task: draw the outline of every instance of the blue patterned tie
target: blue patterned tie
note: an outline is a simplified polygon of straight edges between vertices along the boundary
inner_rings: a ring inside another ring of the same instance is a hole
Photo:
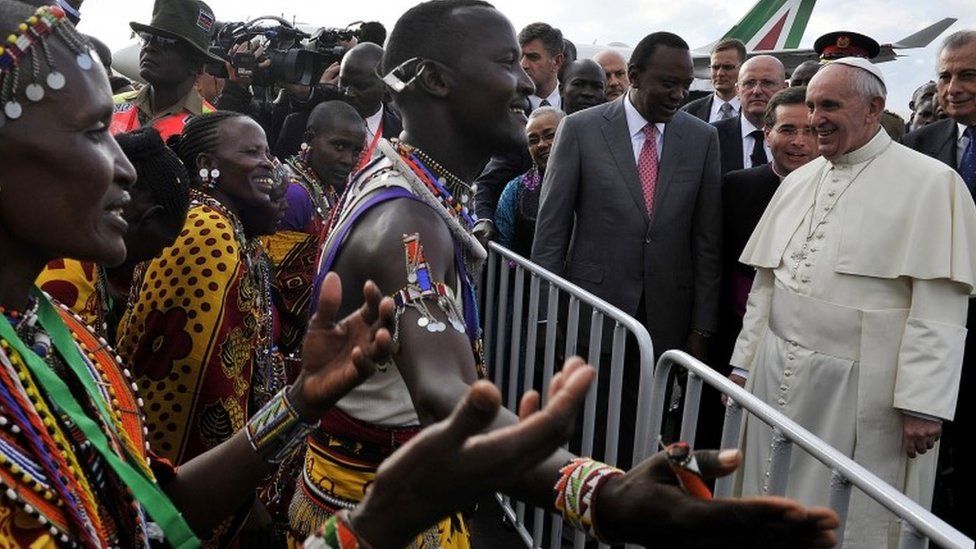
[[[976,126],[969,126],[965,131],[965,135],[968,137],[969,141],[963,153],[959,166],[959,172],[968,188],[973,191],[976,186]]]

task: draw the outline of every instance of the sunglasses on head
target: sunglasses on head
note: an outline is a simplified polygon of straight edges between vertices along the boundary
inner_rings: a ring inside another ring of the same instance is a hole
[[[153,43],[162,48],[172,48],[177,44],[178,40],[174,38],[165,37],[147,32],[141,32],[137,34],[144,46]]]

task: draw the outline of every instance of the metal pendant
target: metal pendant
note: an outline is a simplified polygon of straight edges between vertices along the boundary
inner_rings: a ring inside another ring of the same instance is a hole
[[[4,106],[4,112],[7,118],[11,120],[15,120],[21,117],[23,111],[21,106],[19,102],[13,100],[7,102]]]
[[[47,75],[46,80],[48,87],[53,90],[59,90],[63,88],[66,84],[66,80],[63,74],[57,71],[53,71]]]
[[[88,53],[81,53],[76,56],[76,62],[79,67],[83,70],[90,70],[93,65],[93,61],[91,57]]]
[[[418,279],[417,274],[414,272],[410,272],[407,277],[408,282],[412,284],[416,283]]]
[[[25,89],[25,96],[31,101],[36,103],[40,101],[44,98],[45,92],[43,87],[39,84],[35,83],[30,83]]]
[[[427,327],[429,324],[429,320],[425,317],[422,316],[418,318],[417,322],[418,326],[423,327]]]

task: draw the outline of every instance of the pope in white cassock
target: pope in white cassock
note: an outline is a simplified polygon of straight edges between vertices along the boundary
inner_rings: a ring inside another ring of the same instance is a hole
[[[951,419],[955,410],[966,331],[967,301],[973,293],[976,280],[976,208],[960,177],[950,167],[892,141],[879,125],[886,95],[882,73],[866,59],[844,58],[821,69],[809,84],[807,99],[821,157],[794,171],[781,183],[739,260],[758,269],[731,363],[736,369],[731,378],[771,405],[924,506],[931,505],[941,421]],[[845,546],[872,549],[897,546],[899,525],[892,515],[854,489],[845,535]],[[761,493],[767,480],[771,429],[752,417],[744,424],[745,460],[741,478],[743,494]],[[830,470],[802,452],[793,452],[787,496],[808,504],[829,504]]]

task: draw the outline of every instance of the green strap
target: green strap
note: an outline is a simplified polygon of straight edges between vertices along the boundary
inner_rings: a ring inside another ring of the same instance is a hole
[[[202,545],[173,503],[162,491],[158,485],[140,470],[118,456],[110,447],[108,439],[96,422],[87,416],[63,380],[56,375],[43,360],[22,342],[8,322],[0,320],[0,334],[21,356],[50,399],[60,407],[82,431],[88,440],[132,492],[135,498],[163,531],[169,544],[175,548],[196,548]],[[55,349],[59,352],[95,403],[107,425],[112,425],[104,402],[67,328],[52,305],[44,295],[35,288],[32,295],[39,300],[38,318],[52,340]],[[129,460],[140,459],[136,456],[128,456]]]

